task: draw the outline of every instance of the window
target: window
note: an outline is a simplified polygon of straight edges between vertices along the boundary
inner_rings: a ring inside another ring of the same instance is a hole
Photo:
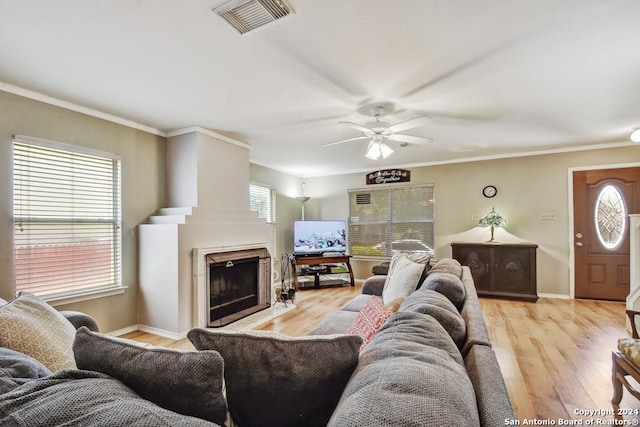
[[[600,192],[596,202],[594,217],[596,233],[600,242],[606,249],[611,250],[615,249],[622,241],[625,234],[627,214],[623,197],[619,190],[614,185],[607,185]]]
[[[268,224],[275,224],[276,220],[276,193],[275,189],[257,184],[250,184],[249,193],[250,191],[250,210],[257,211],[259,217],[265,219]]]
[[[16,292],[27,291],[48,299],[53,299],[122,287],[121,274],[121,237],[120,160],[113,155],[72,146],[20,136],[15,136],[13,146],[13,199],[15,284]]]
[[[269,187],[257,184],[250,184],[249,190],[250,196],[250,210],[258,212],[258,217],[265,219],[267,223],[273,225],[273,247],[269,249],[272,253],[271,257],[274,257],[276,253],[276,190]]]
[[[434,185],[420,185],[418,186],[392,187],[380,189],[363,189],[349,190],[349,208],[348,235],[350,254],[360,256],[390,256],[396,251],[410,253],[422,253],[434,255]]]

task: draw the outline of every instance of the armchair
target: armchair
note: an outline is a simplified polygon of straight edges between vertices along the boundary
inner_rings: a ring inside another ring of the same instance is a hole
[[[628,382],[627,377],[632,377],[636,382],[640,382],[640,341],[635,321],[635,316],[640,315],[640,311],[630,310],[626,310],[626,314],[630,320],[632,329],[632,338],[625,338],[619,339],[618,346],[618,351],[612,351],[612,373],[613,395],[611,402],[615,415],[616,419],[623,419],[622,414],[619,409],[619,405],[621,401],[623,393],[623,385],[635,399],[640,399],[640,391],[637,390]]]

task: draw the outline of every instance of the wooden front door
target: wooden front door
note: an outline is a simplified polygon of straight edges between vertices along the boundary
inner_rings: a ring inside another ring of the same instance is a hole
[[[573,240],[575,257],[575,298],[582,298],[624,301],[629,293],[630,273],[629,234],[629,213],[637,213],[640,201],[640,167],[629,168],[583,171],[573,173],[574,232]]]

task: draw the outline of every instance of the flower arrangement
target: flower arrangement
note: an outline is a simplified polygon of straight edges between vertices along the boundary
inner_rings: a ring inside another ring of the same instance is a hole
[[[481,217],[478,224],[484,227],[491,226],[491,239],[488,241],[494,241],[494,227],[505,227],[508,223],[506,219],[492,208],[492,211],[488,213]]]

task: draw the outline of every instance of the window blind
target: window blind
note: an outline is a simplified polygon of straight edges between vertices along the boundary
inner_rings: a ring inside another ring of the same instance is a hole
[[[350,253],[354,255],[367,256],[391,256],[395,251],[411,253],[428,253],[434,256],[434,213],[435,209],[434,188],[432,184],[415,186],[391,187],[376,189],[359,189],[349,190],[349,213],[348,230]]]
[[[15,136],[13,146],[13,199],[15,284],[16,292],[27,291],[43,297],[54,298],[121,286],[121,231],[120,160],[116,156],[49,141],[44,141],[22,136]]]
[[[258,216],[264,219],[271,224],[275,224],[276,220],[276,194],[275,189],[257,184],[250,184],[250,210],[258,212]]]
[[[258,212],[258,217],[265,219],[267,223],[272,225],[273,231],[272,240],[273,238],[273,246],[269,249],[272,257],[276,256],[277,238],[276,219],[276,190],[267,186],[256,184],[250,184],[249,190],[250,198],[250,210]]]

